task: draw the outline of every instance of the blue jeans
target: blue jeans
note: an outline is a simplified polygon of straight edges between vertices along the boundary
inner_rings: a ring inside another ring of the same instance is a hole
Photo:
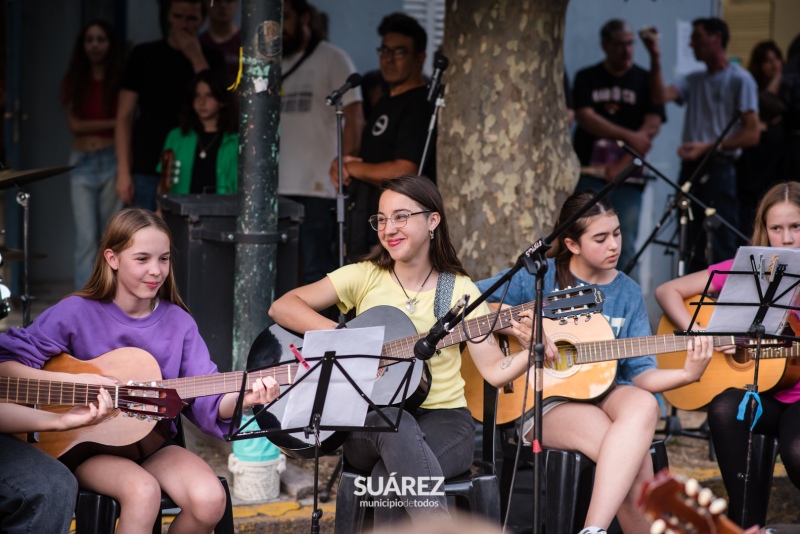
[[[35,448],[19,438],[5,434],[0,434],[0,482],[0,532],[11,534],[46,533],[60,534],[68,532],[75,508],[78,491],[78,485],[76,479],[62,463]]]
[[[636,240],[638,235],[639,217],[644,186],[636,184],[631,184],[624,182],[609,193],[606,197],[612,205],[617,213],[620,224],[622,242],[620,254],[617,266],[618,270],[624,270],[636,252]],[[608,183],[604,180],[586,175],[581,175],[575,191],[591,190],[598,192]]]
[[[305,196],[286,196],[291,200],[304,205],[304,219],[299,228],[299,250],[303,279],[300,285],[306,285],[317,281],[323,278],[336,267],[334,258],[338,256],[338,237],[335,231],[336,224],[335,215],[336,200],[324,198]]]
[[[415,416],[403,410],[398,432],[352,432],[344,445],[344,455],[348,462],[356,468],[369,474],[374,488],[378,488],[378,479],[383,480],[384,489],[390,474],[400,483],[401,477],[411,477],[416,481],[423,477],[452,477],[468,471],[474,455],[474,423],[469,411],[465,407],[460,409],[418,410]],[[430,517],[449,517],[445,496],[417,496],[416,501],[426,501],[428,506],[384,507],[373,507],[376,525],[402,520],[408,514],[414,520]],[[366,421],[367,426],[386,425],[375,412],[369,412]],[[382,408],[392,422],[397,419],[397,408]],[[384,500],[405,499],[391,495],[373,498]],[[427,490],[433,490],[432,484]]]
[[[155,174],[134,173],[132,177],[134,185],[134,191],[133,206],[150,210],[155,212],[157,205],[157,191],[159,179],[159,175]]]
[[[116,193],[116,176],[117,170],[114,145],[95,151],[72,151],[69,164],[76,166],[71,172],[70,185],[75,231],[74,268],[74,286],[76,290],[82,289],[88,280],[92,270],[97,251],[97,247],[110,220],[122,205]]]
[[[739,228],[739,204],[737,192],[737,178],[733,159],[723,155],[711,157],[701,173],[696,179],[690,193],[707,205],[716,209],[718,215],[726,220],[735,228]],[[707,255],[707,231],[704,225],[706,217],[703,209],[693,204],[692,209],[694,218],[689,227],[689,244],[692,255],[687,272],[693,272],[704,269],[708,266],[734,257],[739,244],[738,237],[724,226],[719,227],[713,234],[709,258]],[[693,174],[699,163],[700,162],[682,162],[679,184],[683,185]]]

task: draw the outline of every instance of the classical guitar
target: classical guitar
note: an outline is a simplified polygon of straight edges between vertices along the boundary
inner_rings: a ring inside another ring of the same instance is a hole
[[[544,332],[558,347],[559,355],[555,363],[545,362],[544,369],[543,398],[561,398],[586,401],[598,398],[606,392],[614,382],[617,366],[616,360],[662,353],[677,352],[685,359],[689,336],[661,335],[633,338],[615,339],[611,327],[603,316],[596,314],[583,321],[571,322],[543,321]],[[502,389],[498,398],[497,424],[507,423],[519,417],[526,385],[524,375]],[[483,412],[482,380],[466,350],[462,365],[462,375],[467,383],[466,390],[468,406],[474,418],[481,420]],[[749,346],[750,339],[731,336],[713,336],[715,346],[728,345]],[[525,412],[533,408],[533,388],[531,387],[526,398]],[[510,342],[512,352],[520,349],[513,338]]]
[[[715,351],[710,363],[699,381],[670,391],[664,392],[664,396],[671,405],[681,410],[695,410],[705,407],[716,395],[729,388],[742,388],[753,381],[755,341],[750,339],[738,344],[735,354],[726,354]],[[790,347],[777,343],[773,340],[762,340],[762,350],[760,359],[758,380],[759,390],[763,392],[773,389],[779,390],[788,388],[800,381],[800,360],[796,358],[800,353],[800,344],[794,343]],[[658,354],[658,368],[666,369],[683,368],[686,353],[676,352]],[[665,334],[679,330],[663,315],[658,326],[658,334]],[[713,306],[702,306],[698,318],[700,324],[707,325],[713,310]],[[690,314],[694,314],[696,306],[690,303],[700,301],[700,294],[685,300],[685,305]],[[790,326],[795,321],[790,313]]]
[[[646,516],[652,523],[650,533],[655,534],[662,534],[666,532],[673,532],[677,534],[742,534],[742,530],[728,518],[722,514],[728,506],[724,499],[715,497],[709,489],[701,487],[696,480],[679,478],[664,470],[656,475],[654,479],[644,485],[638,504]]]
[[[121,383],[132,381],[162,388],[175,390],[182,400],[239,391],[244,377],[242,371],[162,380],[160,369],[155,359],[148,352],[135,348],[120,348],[85,362],[63,354],[50,359],[44,367],[48,371],[97,374],[115,378]],[[114,416],[100,425],[62,432],[41,433],[38,448],[70,465],[75,465],[92,454],[105,453],[136,459],[151,453],[162,444],[167,430],[156,425],[156,420],[143,420]],[[413,360],[413,345],[425,334],[416,334],[406,337],[394,336],[405,327],[415,331],[412,323],[403,312],[394,307],[378,306],[360,315],[347,324],[352,328],[371,326],[376,318],[387,326],[382,356],[389,358],[402,358]],[[591,309],[596,305],[592,287],[588,286],[580,290],[575,289],[553,296],[547,314],[553,317],[570,317],[579,309]],[[477,337],[496,329],[509,328],[512,317],[518,319],[520,312],[534,307],[529,303],[495,313],[468,320],[464,325],[469,337]],[[245,389],[250,389],[252,382],[262,377],[271,376],[282,385],[291,385],[296,377],[298,365],[288,361],[279,365],[248,373]],[[401,380],[406,371],[392,369],[393,361],[386,360],[380,378],[376,378],[373,401],[390,400],[396,388],[391,385]],[[270,349],[282,354],[291,354],[285,342],[295,342],[301,347],[302,339],[289,340],[287,331],[273,326],[260,335],[271,339],[274,346]],[[288,440],[283,452],[300,457],[312,457],[314,448],[302,442],[295,452],[293,440]],[[466,341],[464,329],[459,325],[436,346],[440,348]],[[331,453],[343,443],[346,433],[336,433],[323,443],[322,452]],[[423,378],[423,364],[415,362],[419,369],[417,376],[422,391],[427,383]],[[45,409],[56,411],[59,407],[45,406]],[[276,436],[274,440],[279,445],[280,438]]]
[[[175,151],[168,149],[161,154],[161,171],[159,177],[159,182],[157,188],[157,194],[161,195],[170,193],[171,190],[174,183],[177,183],[177,179],[180,169],[176,162]]]
[[[416,329],[406,314],[394,307],[378,306],[363,313],[348,323],[348,328],[385,325],[386,329],[382,356],[398,359],[414,360],[414,365],[410,379],[412,386],[419,384],[415,391],[406,399],[405,408],[410,409],[420,406],[427,396],[432,379],[427,364],[414,358],[413,348],[417,341],[427,334],[416,334]],[[550,319],[565,319],[602,311],[602,295],[595,286],[581,286],[552,293],[546,296],[542,315]],[[532,309],[535,304],[531,302],[472,319],[458,325],[436,345],[439,349],[464,342],[469,338],[481,337],[494,330],[500,330],[511,326],[511,319],[519,320],[519,312]],[[391,369],[395,361],[382,360],[379,367],[380,372],[373,389],[371,399],[377,406],[387,406],[398,403],[395,395],[405,375],[405,366],[398,366],[397,370]],[[293,457],[312,458],[314,454],[314,447],[291,436],[270,436],[270,440],[285,453]],[[268,331],[285,348],[291,343],[299,347],[302,343],[302,339],[275,324]],[[331,453],[343,443],[347,436],[346,432],[336,432],[322,442],[322,452]],[[289,364],[293,373],[296,364]],[[279,383],[285,383],[280,377],[276,377]]]

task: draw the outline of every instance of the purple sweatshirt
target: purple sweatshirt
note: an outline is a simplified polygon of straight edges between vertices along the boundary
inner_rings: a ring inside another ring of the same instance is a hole
[[[74,296],[70,296],[45,311],[28,328],[12,328],[6,333],[0,335],[0,361],[16,361],[33,368],[42,368],[49,358],[65,352],[80,360],[90,360],[117,348],[134,347],[145,350],[156,359],[164,379],[213,374],[218,372],[216,365],[211,361],[208,350],[192,317],[177,305],[161,300],[152,314],[142,318],[132,318],[112,302],[103,302]],[[181,412],[206,433],[221,439],[223,433],[229,432],[230,420],[219,419],[218,414],[221,395],[185,400],[190,404]]]

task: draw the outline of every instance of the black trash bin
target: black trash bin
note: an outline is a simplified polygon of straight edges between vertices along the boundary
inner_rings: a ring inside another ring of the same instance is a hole
[[[197,322],[200,334],[208,346],[211,357],[222,372],[230,371],[232,365],[233,302],[235,264],[236,220],[238,204],[236,195],[193,194],[189,195],[169,195],[159,199],[163,216],[173,235],[174,248],[173,267],[179,292]],[[286,236],[286,240],[278,243],[275,299],[298,285],[298,244],[299,226],[304,216],[303,205],[284,198],[279,198],[279,212],[278,231]]]

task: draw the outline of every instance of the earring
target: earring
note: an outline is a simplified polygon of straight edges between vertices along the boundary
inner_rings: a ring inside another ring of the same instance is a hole
[[[432,230],[431,229],[429,233],[430,235],[430,239],[433,240],[434,238],[434,231]]]

